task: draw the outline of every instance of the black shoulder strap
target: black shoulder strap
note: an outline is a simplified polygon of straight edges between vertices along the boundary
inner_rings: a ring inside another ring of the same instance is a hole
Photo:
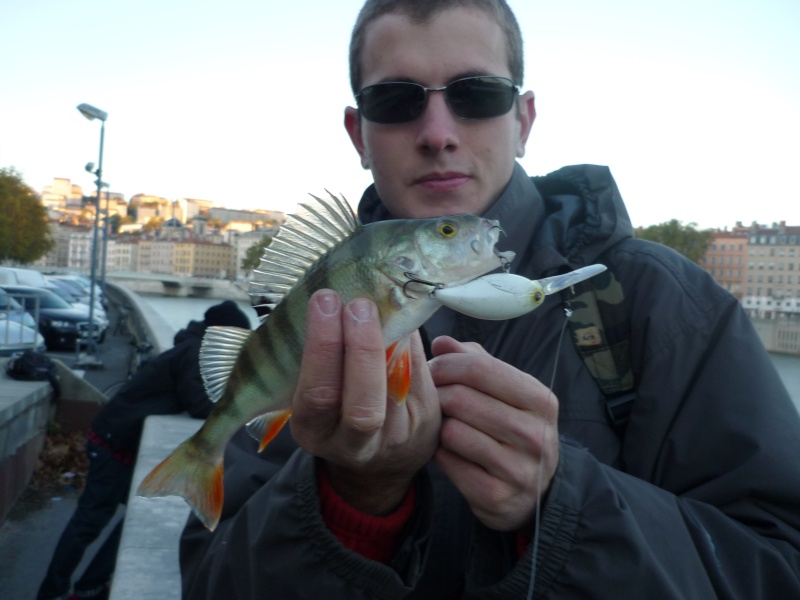
[[[608,417],[620,437],[624,432],[635,398],[635,382],[631,364],[628,338],[630,327],[622,288],[611,270],[607,271],[563,291],[562,295],[567,311],[569,328],[575,345],[589,371],[605,397]]]

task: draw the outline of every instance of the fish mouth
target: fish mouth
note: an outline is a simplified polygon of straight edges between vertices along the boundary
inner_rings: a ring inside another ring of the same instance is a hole
[[[493,249],[494,255],[500,259],[500,265],[504,272],[509,272],[511,263],[517,254],[513,251],[501,251],[494,247]]]
[[[517,254],[512,251],[500,251],[496,246],[497,241],[499,241],[500,234],[506,234],[499,222],[495,220],[489,221],[487,219],[487,223],[490,227],[489,232],[490,237],[492,237],[494,242],[492,249],[494,255],[500,259],[500,265],[505,272],[509,271],[511,263]]]

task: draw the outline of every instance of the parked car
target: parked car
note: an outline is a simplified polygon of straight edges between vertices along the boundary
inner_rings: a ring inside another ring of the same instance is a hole
[[[0,283],[14,285],[27,285],[37,287],[46,287],[46,282],[44,275],[40,272],[36,270],[16,267],[0,267]]]
[[[60,275],[53,275],[52,277],[60,279],[79,285],[88,297],[91,293],[91,285],[90,278],[82,275],[70,274],[64,274]],[[95,298],[99,300],[100,304],[104,307],[107,307],[107,302],[104,296],[103,290],[99,284],[95,283],[94,287],[95,291]]]
[[[0,356],[10,356],[14,354],[25,350],[32,349],[38,352],[43,352],[46,346],[44,337],[33,328],[7,318],[0,314]]]
[[[0,289],[0,356],[8,356],[27,349],[32,349],[36,351],[45,351],[45,342],[43,337],[38,331],[36,321],[16,300],[7,294],[4,290]]]
[[[16,275],[13,271],[8,268],[4,267],[0,267],[0,285],[7,284],[13,285],[18,283]]]
[[[79,304],[88,307],[91,299],[89,292],[75,280],[57,276],[49,275],[45,277],[47,285],[46,288],[52,290],[58,295],[65,299],[72,304]],[[94,306],[95,314],[105,317],[106,312],[101,303],[101,298],[96,296]]]
[[[38,332],[37,322],[30,313],[26,312],[25,308],[4,290],[0,288],[0,319],[6,319],[26,326]]]
[[[13,285],[2,285],[2,289],[21,303],[29,313],[35,314],[38,302],[39,330],[44,337],[48,349],[52,350],[57,348],[74,349],[78,339],[88,335],[88,329],[89,313],[87,309],[76,308],[49,290],[30,286]],[[101,319],[95,317],[91,333],[98,342],[103,342],[107,326]]]
[[[88,306],[89,300],[89,294],[88,289],[83,287],[84,283],[79,276],[73,275],[60,276],[56,280],[55,276],[46,276],[37,270],[17,267],[0,267],[0,285],[22,285],[53,290],[56,285],[60,287],[69,284],[72,295],[81,298],[85,296],[86,300],[77,300]],[[101,302],[100,292],[98,291],[95,304],[95,311],[100,310],[104,313]],[[61,291],[55,290],[55,293],[72,304],[75,302],[74,298],[67,298]],[[68,279],[60,279],[64,276]],[[95,289],[100,290],[99,286]]]

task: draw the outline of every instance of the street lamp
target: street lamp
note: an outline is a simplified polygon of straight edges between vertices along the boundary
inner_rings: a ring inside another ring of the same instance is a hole
[[[97,357],[97,351],[94,333],[94,315],[98,237],[98,233],[102,179],[103,152],[105,123],[108,116],[106,112],[86,103],[82,103],[77,107],[81,114],[89,120],[99,119],[101,123],[100,143],[98,167],[95,172],[97,176],[96,183],[97,187],[95,215],[90,276],[90,297],[88,339],[88,353],[80,355],[76,366],[83,367],[103,367],[102,361]]]

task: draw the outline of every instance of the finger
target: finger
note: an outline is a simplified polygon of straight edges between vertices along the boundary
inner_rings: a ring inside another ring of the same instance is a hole
[[[426,441],[423,445],[428,448],[427,458],[431,457],[438,442],[438,431],[441,421],[441,411],[438,400],[438,395],[432,382],[428,368],[424,348],[418,331],[411,334],[410,344],[411,350],[411,387],[405,401],[401,403],[390,401],[386,402],[386,419],[383,432],[386,443],[390,445],[396,445],[404,443],[411,438],[419,439],[420,432],[431,432],[431,434],[421,436]],[[427,451],[422,447],[418,447],[420,454]]]
[[[510,531],[517,530],[528,521],[535,506],[537,494],[530,491],[522,492],[473,463],[444,448],[440,448],[435,454],[435,462],[461,493],[478,519],[488,527],[500,531]]]
[[[341,319],[342,305],[340,297],[332,290],[319,290],[311,296],[307,310],[307,320],[305,341],[299,376],[292,403],[293,417],[291,421],[293,432],[328,430],[334,426],[339,417],[344,348]]]
[[[456,351],[440,354],[428,363],[436,387],[454,384],[460,384],[482,392],[491,397],[497,398],[516,408],[523,410],[534,410],[552,416],[554,404],[557,412],[557,401],[551,391],[534,377],[489,355],[482,348],[453,341],[458,346],[452,346]],[[449,347],[449,341],[440,345],[439,348]]]
[[[365,299],[356,299],[349,303],[343,312],[342,319],[343,337],[345,346],[342,421],[341,425],[346,436],[350,437],[352,443],[357,444],[364,438],[372,435],[383,426],[386,416],[386,357],[382,331],[377,308],[373,302]]]
[[[473,499],[470,491],[476,489],[483,487],[485,489],[486,483],[490,476],[486,470],[453,451],[445,447],[441,447],[435,452],[434,460],[444,473],[469,501]]]
[[[474,511],[480,511],[487,507],[499,509],[506,503],[509,496],[512,492],[508,484],[477,464],[446,448],[440,447],[436,452],[434,459],[436,463],[459,491]]]
[[[538,439],[532,440],[522,435],[517,436],[517,444],[507,442],[502,438],[470,425],[459,418],[444,418],[440,434],[440,446],[470,463],[478,466],[498,479],[520,487],[533,476],[541,454],[541,446]],[[537,436],[542,435],[542,423],[538,422]],[[529,450],[534,446],[536,450]]]
[[[458,420],[487,435],[498,442],[518,447],[529,453],[537,453],[541,450],[539,443],[542,429],[548,421],[535,410],[521,410],[504,401],[462,385],[439,386],[439,400],[443,415]],[[545,397],[544,402],[550,402]]]
[[[466,343],[460,342],[449,336],[439,336],[432,341],[431,346],[431,350],[434,357],[445,354],[454,353],[479,353],[488,354],[483,347],[479,344],[471,342]]]
[[[440,408],[438,400],[438,395],[433,384],[423,344],[419,332],[415,331],[411,336],[411,354],[412,358],[411,371],[411,388],[406,402],[411,418],[416,421],[423,420],[427,422],[430,417],[435,417],[437,421],[440,416]],[[419,425],[418,422],[411,425]]]

